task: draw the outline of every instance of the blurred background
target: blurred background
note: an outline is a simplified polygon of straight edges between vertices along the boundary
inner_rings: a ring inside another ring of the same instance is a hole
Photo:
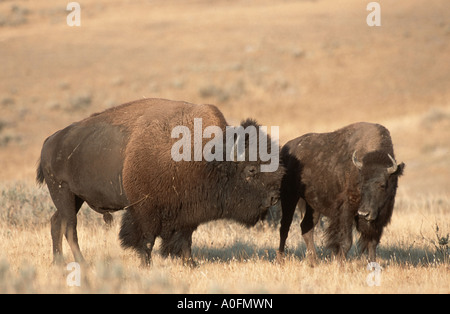
[[[308,132],[328,132],[357,121],[379,122],[389,129],[393,138],[397,161],[406,162],[405,176],[400,179],[399,194],[405,197],[425,197],[431,195],[450,195],[450,22],[448,15],[450,4],[449,0],[379,0],[381,8],[381,27],[369,27],[366,22],[368,1],[301,0],[259,1],[241,0],[146,0],[92,0],[78,1],[81,8],[81,27],[69,27],[66,22],[68,0],[13,1],[3,0],[0,4],[0,182],[34,181],[36,165],[44,139],[60,129],[95,112],[136,99],[156,97],[217,105],[232,126],[249,116],[258,120],[261,125],[280,125],[280,144]]]

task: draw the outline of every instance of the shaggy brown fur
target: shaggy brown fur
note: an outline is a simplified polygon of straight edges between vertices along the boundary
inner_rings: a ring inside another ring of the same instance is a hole
[[[191,253],[192,233],[199,224],[215,219],[228,218],[252,226],[279,197],[279,191],[283,168],[273,173],[263,173],[259,171],[260,162],[174,161],[171,156],[171,147],[179,139],[171,138],[171,131],[176,126],[187,126],[191,131],[192,147],[194,147],[193,123],[195,118],[202,118],[202,127],[219,126],[224,132],[227,124],[221,112],[214,105],[201,105],[158,99],[145,99],[115,107],[71,125],[49,137],[44,143],[37,173],[37,181],[41,183],[45,180],[57,210],[51,219],[54,259],[59,261],[62,257],[62,236],[64,232],[77,262],[84,260],[78,245],[76,229],[76,215],[83,202],[87,202],[90,207],[104,215],[105,220],[110,219],[110,212],[123,209],[128,209],[123,216],[120,238],[123,246],[133,248],[141,255],[144,264],[149,264],[153,245],[157,235],[162,238],[162,254],[180,256],[190,260]],[[201,148],[211,139],[203,139]],[[248,120],[243,124],[255,124],[256,122]]]
[[[307,246],[307,254],[315,261],[316,255],[312,231],[322,215],[330,218],[330,224],[327,231],[327,245],[337,256],[345,257],[352,244],[352,228],[354,223],[361,234],[360,244],[363,251],[369,250],[369,260],[375,260],[376,251],[383,229],[390,221],[394,204],[398,178],[403,173],[404,163],[399,164],[395,173],[389,174],[387,169],[393,166],[388,154],[394,157],[393,147],[389,131],[381,125],[366,123],[356,123],[330,133],[316,134],[307,134],[286,143],[281,152],[281,159],[287,169],[282,181],[281,194],[282,213],[279,254],[283,255],[286,240],[296,205],[300,198],[304,199],[306,204],[306,212],[301,224],[302,233]],[[357,161],[362,161],[362,168],[358,169],[351,157],[356,150]]]

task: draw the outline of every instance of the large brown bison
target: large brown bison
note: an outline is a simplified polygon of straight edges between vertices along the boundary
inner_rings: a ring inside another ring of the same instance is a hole
[[[226,131],[227,123],[221,112],[214,105],[201,105],[158,99],[143,99],[112,108],[75,123],[55,133],[44,142],[37,171],[37,181],[41,184],[45,180],[57,210],[51,219],[51,232],[53,243],[54,261],[62,260],[62,237],[64,233],[76,261],[84,261],[77,239],[77,213],[84,202],[97,212],[104,214],[105,220],[110,220],[112,212],[125,209],[120,234],[122,246],[134,248],[140,255],[144,264],[150,264],[152,250],[156,237],[162,237],[162,255],[182,256],[186,261],[191,259],[192,234],[199,224],[217,219],[231,219],[250,226],[255,224],[279,198],[279,192],[283,171],[282,167],[273,172],[261,172],[260,166],[268,164],[259,158],[254,161],[232,161],[226,156],[207,161],[203,158],[194,158],[190,161],[183,160],[175,161],[173,157],[174,149],[183,155],[189,147],[173,146],[179,141],[173,133],[174,128],[181,126],[181,130],[195,131],[194,122],[201,121],[200,133],[210,127]],[[188,154],[196,157],[206,146],[207,138],[212,136],[210,131],[205,138],[193,137],[187,141],[195,148]],[[258,126],[255,121],[248,119],[241,126]],[[213,147],[210,153],[217,155],[219,147]],[[272,146],[276,151],[278,161],[279,146]],[[246,151],[240,153],[248,155],[248,142]],[[235,157],[239,151],[233,151]]]
[[[286,240],[297,202],[302,198],[306,205],[306,212],[301,224],[301,231],[307,247],[307,256],[315,263],[316,253],[313,237],[313,230],[322,215],[328,217],[330,222],[327,231],[327,245],[337,257],[345,258],[352,244],[352,229],[354,224],[361,235],[359,242],[362,251],[368,250],[370,260],[375,261],[377,247],[384,227],[389,223],[393,210],[398,178],[403,173],[404,163],[399,164],[395,161],[392,141],[388,130],[379,124],[363,123],[355,123],[333,132],[320,134],[314,133],[307,134],[290,141],[283,146],[281,153],[281,159],[286,168],[286,173],[282,179],[281,196],[282,216],[280,234],[279,256],[283,257]]]

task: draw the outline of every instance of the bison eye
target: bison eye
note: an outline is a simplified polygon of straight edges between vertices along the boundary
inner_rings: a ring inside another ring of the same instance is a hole
[[[387,186],[386,183],[382,183],[379,185],[380,189],[385,190]]]
[[[255,175],[256,175],[257,171],[257,168],[254,166],[247,166],[245,169],[245,173],[246,177],[251,177]]]

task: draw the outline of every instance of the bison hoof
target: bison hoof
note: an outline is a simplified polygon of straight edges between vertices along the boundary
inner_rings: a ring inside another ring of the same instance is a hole
[[[313,254],[310,254],[306,256],[307,262],[309,267],[313,268],[318,265],[318,260],[317,256]]]
[[[150,268],[152,265],[152,260],[150,259],[145,258],[141,259],[140,267],[143,268]]]
[[[65,261],[63,256],[61,255],[63,254],[58,254],[60,255],[55,255],[52,262],[52,265],[56,265],[57,266],[65,264]]]
[[[277,251],[277,259],[276,259],[278,264],[283,265],[284,265],[285,261],[285,256],[284,252]]]
[[[186,266],[192,268],[197,268],[199,266],[198,263],[197,263],[191,258],[190,258],[186,260],[183,260],[183,266]]]

